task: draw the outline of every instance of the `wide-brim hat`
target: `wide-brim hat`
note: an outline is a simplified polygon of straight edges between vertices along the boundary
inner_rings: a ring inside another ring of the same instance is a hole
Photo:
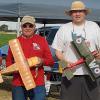
[[[32,16],[24,16],[21,21],[21,25],[28,23],[32,24],[33,26],[35,23],[35,18]]]
[[[66,8],[65,13],[68,15],[70,15],[72,11],[82,10],[86,11],[87,15],[88,14],[92,11],[88,8],[86,8],[85,4],[81,1],[75,1],[73,2],[72,3],[71,8],[67,10]]]

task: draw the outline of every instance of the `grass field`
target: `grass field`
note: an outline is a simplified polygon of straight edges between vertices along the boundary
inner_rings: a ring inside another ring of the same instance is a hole
[[[16,38],[16,34],[6,34],[0,33],[0,47],[7,44],[9,40]]]

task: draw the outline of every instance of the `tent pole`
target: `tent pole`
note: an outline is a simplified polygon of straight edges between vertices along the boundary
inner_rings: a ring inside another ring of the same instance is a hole
[[[18,21],[17,28],[17,37],[21,34],[20,29],[20,17],[18,17]]]
[[[44,33],[43,35],[45,38],[45,33],[46,29],[45,31],[46,23],[44,20],[43,22],[44,27],[43,25],[44,29]]]

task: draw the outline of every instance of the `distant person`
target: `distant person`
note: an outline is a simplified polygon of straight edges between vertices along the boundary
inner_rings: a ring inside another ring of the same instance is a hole
[[[85,40],[85,42],[88,46],[91,52],[94,51],[96,51],[96,54],[94,55],[96,59],[100,60],[100,29],[98,25],[95,22],[86,20],[86,16],[90,13],[90,10],[84,6],[86,5],[81,1],[73,1],[71,7],[67,12],[66,10],[66,14],[67,14],[72,18],[72,22],[67,23],[61,26],[56,35],[52,45],[53,48],[56,49],[56,55],[60,60],[64,60],[67,64],[67,67],[70,67],[71,65],[72,64],[78,60],[77,56],[75,52],[72,47],[71,41],[73,41],[73,35],[77,36],[75,37],[80,37],[80,38]],[[72,70],[74,77],[70,80],[67,79],[64,74],[62,75],[61,90],[61,100],[100,100],[100,83],[96,81],[92,81],[92,80],[89,75],[89,73],[86,68],[84,64],[82,64],[77,66]]]
[[[21,21],[21,23],[22,35],[18,37],[18,41],[19,40],[24,53],[25,57],[28,58],[32,57],[37,56],[40,62],[40,64],[36,65],[36,68],[32,68],[31,71],[32,74],[36,84],[36,88],[30,90],[26,90],[24,86],[21,78],[19,74],[20,73],[15,72],[13,75],[13,79],[12,86],[13,84],[12,91],[12,100],[28,100],[28,96],[30,100],[45,100],[46,93],[45,89],[44,76],[44,71],[43,66],[53,66],[54,62],[47,42],[45,39],[45,38],[35,34],[35,29],[36,27],[35,22],[35,18],[31,16],[24,16]],[[11,51],[9,47],[7,58],[6,61],[7,66],[11,65],[15,61],[13,61],[14,59]]]
[[[2,52],[0,48],[0,66],[2,63]]]

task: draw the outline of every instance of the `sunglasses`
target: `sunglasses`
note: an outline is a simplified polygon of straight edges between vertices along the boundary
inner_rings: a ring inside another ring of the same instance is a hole
[[[26,27],[30,28],[33,28],[35,26],[31,24],[25,24],[21,26],[24,28],[28,28]]]

